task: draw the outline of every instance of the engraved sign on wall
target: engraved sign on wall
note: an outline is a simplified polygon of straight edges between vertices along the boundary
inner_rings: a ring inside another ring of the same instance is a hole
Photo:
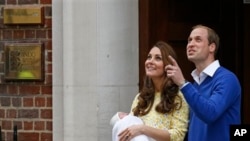
[[[5,45],[5,54],[6,58],[5,63],[5,79],[8,80],[42,80],[43,78],[43,70],[42,72],[43,66],[43,49],[42,44],[38,43],[10,43]]]
[[[6,24],[43,24],[44,20],[44,16],[43,11],[44,11],[42,6],[35,6],[31,5],[31,6],[16,5],[14,6],[4,6],[3,11],[3,23]]]

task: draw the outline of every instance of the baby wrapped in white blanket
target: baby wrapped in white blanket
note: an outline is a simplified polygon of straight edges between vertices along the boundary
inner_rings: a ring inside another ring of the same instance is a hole
[[[135,116],[121,112],[117,112],[111,119],[109,124],[113,126],[112,133],[112,141],[119,141],[119,139],[118,134],[122,131],[126,129],[128,127],[132,125],[141,124],[143,124],[143,121],[139,118]],[[131,139],[130,141],[156,141],[151,138],[146,136],[147,135],[140,135]]]

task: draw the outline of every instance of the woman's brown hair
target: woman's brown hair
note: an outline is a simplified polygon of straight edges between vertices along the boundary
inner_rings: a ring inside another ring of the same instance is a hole
[[[163,114],[172,112],[175,109],[177,109],[181,107],[181,100],[179,104],[174,100],[177,98],[181,98],[177,96],[179,89],[177,85],[173,83],[173,81],[172,80],[167,78],[166,74],[166,72],[164,76],[165,78],[163,84],[161,88],[161,99],[160,103],[156,106],[156,111]],[[152,79],[147,76],[144,77],[144,82],[143,87],[138,97],[138,101],[137,105],[133,110],[134,115],[137,116],[142,116],[147,114],[151,109],[153,105],[155,93],[155,90]],[[159,41],[152,47],[155,47],[159,48],[161,53],[164,65],[165,66],[171,63],[168,57],[170,54],[174,59],[178,59],[175,52],[171,46],[165,42],[161,41]]]

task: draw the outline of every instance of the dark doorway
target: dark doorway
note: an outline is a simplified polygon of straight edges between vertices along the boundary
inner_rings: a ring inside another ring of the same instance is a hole
[[[220,60],[220,64],[231,70],[237,75],[243,86],[244,80],[244,60],[244,41],[243,36],[244,31],[243,24],[244,26],[243,8],[244,6],[242,1],[236,0],[229,1],[227,0],[202,0],[204,1],[194,0],[139,0],[139,72],[139,85],[140,89],[145,72],[144,68],[144,64],[147,54],[154,43],[159,40],[165,41],[172,45],[176,51],[178,56],[178,62],[185,76],[189,81],[193,81],[190,73],[194,68],[193,64],[188,61],[186,57],[186,45],[191,27],[197,24],[203,24],[211,27],[217,31],[221,39],[221,43],[218,55],[218,59]],[[243,112],[243,121],[246,123],[250,123],[250,116]],[[243,106],[243,111],[246,111],[247,107],[245,103]],[[247,97],[243,92],[243,97]]]

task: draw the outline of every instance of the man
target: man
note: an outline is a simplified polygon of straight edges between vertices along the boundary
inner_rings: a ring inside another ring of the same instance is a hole
[[[216,54],[219,46],[219,38],[214,30],[208,27],[202,25],[198,25],[194,26],[189,36],[186,51],[188,60],[194,63],[196,68],[191,74],[195,82],[193,83],[186,82],[181,70],[176,61],[170,56],[168,57],[172,60],[172,64],[165,67],[168,77],[172,79],[180,88],[186,100],[190,107],[190,121],[188,135],[188,141],[230,141],[230,131],[229,127],[233,124],[240,124],[241,115],[240,111],[241,103],[241,87],[239,82],[236,76],[232,72],[225,68],[220,65],[219,61],[215,59]]]

